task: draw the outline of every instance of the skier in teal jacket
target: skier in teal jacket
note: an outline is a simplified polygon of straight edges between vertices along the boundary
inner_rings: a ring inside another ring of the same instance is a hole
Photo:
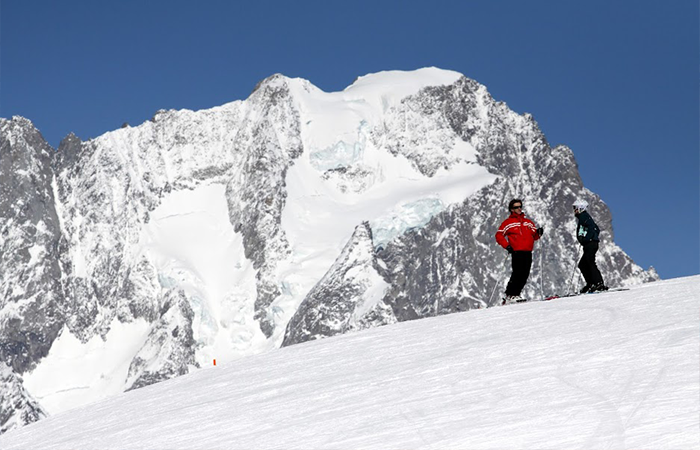
[[[599,248],[599,239],[600,229],[587,211],[588,204],[585,200],[579,199],[573,203],[574,213],[578,220],[577,233],[576,238],[583,248],[583,254],[579,262],[578,266],[584,278],[586,283],[580,292],[582,293],[608,290],[604,283],[602,276],[596,264],[596,254]]]

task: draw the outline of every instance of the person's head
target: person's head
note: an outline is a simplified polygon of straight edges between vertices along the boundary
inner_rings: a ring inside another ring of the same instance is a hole
[[[509,211],[512,213],[522,213],[522,211],[523,203],[521,199],[514,199],[509,202]]]
[[[587,201],[586,201],[582,199],[578,199],[574,201],[573,206],[573,207],[575,214],[579,214],[587,209],[588,205]]]

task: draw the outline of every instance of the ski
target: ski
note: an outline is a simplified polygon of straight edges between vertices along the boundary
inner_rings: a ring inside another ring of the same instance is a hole
[[[616,288],[610,288],[606,290],[602,290],[598,291],[583,293],[576,293],[561,295],[554,295],[543,298],[535,301],[547,301],[557,299],[582,296],[600,294],[604,293],[613,292],[628,291],[630,288],[621,287]]]
[[[630,288],[620,287],[616,288],[610,288],[606,290],[602,291],[599,291],[589,292],[581,295],[595,294],[599,294],[609,292],[615,292],[626,291],[630,290]]]
[[[608,290],[583,293],[575,293],[560,295],[551,295],[543,298],[535,299],[520,299],[513,303],[504,303],[503,299],[495,306],[504,306],[516,304],[525,303],[547,301],[558,299],[591,295],[600,294],[608,292],[614,292],[627,291],[631,289],[624,287],[619,287],[617,288],[609,288]]]

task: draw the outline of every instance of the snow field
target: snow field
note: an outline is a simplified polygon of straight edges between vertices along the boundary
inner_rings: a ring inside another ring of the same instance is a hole
[[[108,400],[52,417],[0,436],[1,449],[184,448],[441,448],[674,449],[699,447],[700,396],[698,319],[700,275],[644,285],[624,291],[491,308],[397,324],[303,344],[245,358],[114,397]]]

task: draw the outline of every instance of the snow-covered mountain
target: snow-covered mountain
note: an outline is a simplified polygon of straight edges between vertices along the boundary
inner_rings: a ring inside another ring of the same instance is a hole
[[[595,294],[472,311],[397,324],[293,346],[209,368],[61,414],[0,436],[1,449],[194,449],[228,448],[285,449],[495,449],[699,449],[700,390],[698,320],[700,275],[631,287],[630,291]]]
[[[3,401],[0,425],[24,423],[105,397],[188,373],[195,369],[300,342],[396,322],[492,305],[503,289],[507,255],[492,239],[512,197],[524,198],[527,213],[544,228],[525,295],[534,298],[568,289],[578,251],[570,205],[575,197],[584,197],[603,232],[598,262],[608,285],[631,285],[659,279],[653,269],[640,269],[613,241],[611,214],[603,202],[582,185],[572,150],[564,146],[550,147],[531,115],[519,115],[491,97],[484,86],[455,72],[431,68],[407,72],[385,72],[364,76],[341,92],[325,93],[307,81],[275,75],[260,82],[248,99],[201,111],[160,111],[143,125],[122,128],[85,142],[70,134],[54,152],[27,118],[0,119],[0,357],[14,375],[11,391],[3,385],[2,398],[19,395],[34,413],[21,416]]]

